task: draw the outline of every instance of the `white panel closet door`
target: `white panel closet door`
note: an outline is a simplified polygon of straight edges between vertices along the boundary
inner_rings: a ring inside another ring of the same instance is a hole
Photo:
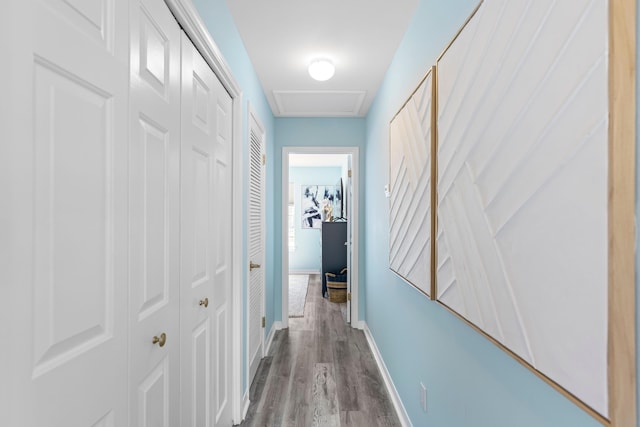
[[[180,55],[181,43],[180,28],[162,0],[138,0],[130,2],[131,36],[130,66],[131,70],[130,111],[129,176],[130,241],[129,245],[130,317],[130,425],[140,427],[170,427],[179,425],[180,402],[179,377],[180,350],[179,327],[179,253],[180,111]],[[152,343],[152,337],[162,338],[164,332],[167,342]]]
[[[247,314],[248,330],[248,347],[249,367],[248,384],[251,384],[261,359],[264,355],[264,330],[262,326],[262,318],[264,314],[264,297],[265,275],[263,267],[252,267],[251,264],[264,266],[264,241],[265,219],[264,209],[265,191],[264,179],[265,169],[263,162],[264,150],[264,131],[251,111],[249,135],[250,139],[249,190],[249,257],[250,261],[249,272],[249,289],[248,293],[249,309]]]
[[[181,160],[182,164],[181,193],[181,367],[182,426],[229,426],[232,420],[230,391],[231,357],[230,335],[231,327],[231,182],[231,158],[232,100],[215,75],[184,33],[182,37],[182,77]]]
[[[48,426],[90,426],[111,427],[127,425],[127,385],[126,325],[127,289],[126,257],[127,253],[127,178],[128,14],[126,2],[69,0],[63,1],[10,0],[3,8],[10,10],[11,52],[1,51],[3,58],[10,58],[11,78],[3,74],[2,93],[12,110],[3,110],[3,145],[13,145],[4,149],[2,190],[12,198],[2,201],[3,218],[7,218],[10,232],[0,238],[0,253],[10,258],[2,274],[3,328],[10,328],[9,340],[3,342],[2,382],[11,389],[3,397],[1,424],[9,426],[33,427]]]

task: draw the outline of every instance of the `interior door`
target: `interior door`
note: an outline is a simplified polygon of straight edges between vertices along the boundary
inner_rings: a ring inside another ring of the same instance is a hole
[[[2,325],[3,333],[1,370],[2,384],[2,425],[27,427],[52,426],[127,426],[127,268],[127,182],[128,11],[126,2],[89,2],[82,0],[8,0],[3,3],[3,42],[0,47],[4,68],[1,79],[3,146],[0,163],[2,198],[2,233],[0,251],[7,260],[0,274]]]
[[[129,204],[130,214],[129,267],[130,299],[130,425],[141,427],[169,427],[179,425],[179,365],[180,361],[179,318],[179,261],[180,103],[180,54],[181,44],[180,29],[172,14],[162,0],[129,1],[131,25],[130,80]]]
[[[250,150],[249,179],[249,229],[248,234],[249,240],[248,244],[249,260],[249,286],[248,295],[249,307],[247,315],[248,331],[247,335],[248,345],[248,385],[252,382],[261,359],[264,355],[264,330],[262,324],[262,319],[264,315],[264,288],[265,284],[264,261],[264,243],[265,217],[264,210],[265,190],[264,179],[265,169],[264,142],[265,134],[263,128],[251,111],[249,127]]]
[[[231,256],[232,248],[231,187],[232,181],[231,158],[232,100],[215,75],[190,41],[183,32],[182,41],[181,195],[181,370],[182,426],[230,426],[232,421],[230,388],[231,364]]]

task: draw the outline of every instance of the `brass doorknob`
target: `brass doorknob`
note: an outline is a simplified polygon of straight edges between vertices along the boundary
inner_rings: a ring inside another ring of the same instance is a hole
[[[163,347],[165,345],[167,337],[165,333],[161,333],[160,337],[156,336],[154,336],[152,342],[153,344],[157,344],[161,347]]]
[[[260,268],[261,266],[260,264],[256,264],[251,261],[250,262],[250,271],[251,271],[255,268]]]
[[[207,308],[209,303],[208,298],[204,298],[204,299],[199,301],[199,305],[204,307]]]

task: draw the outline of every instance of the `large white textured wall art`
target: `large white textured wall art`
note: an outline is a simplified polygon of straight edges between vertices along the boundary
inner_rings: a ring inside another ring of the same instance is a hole
[[[432,296],[430,275],[431,271],[431,227],[431,146],[433,81],[430,71],[418,88],[390,123],[390,262],[390,269],[428,296]]]
[[[486,0],[438,61],[438,162],[437,299],[605,418],[608,414],[607,351],[608,321],[608,200],[608,3],[601,0],[543,1]]]

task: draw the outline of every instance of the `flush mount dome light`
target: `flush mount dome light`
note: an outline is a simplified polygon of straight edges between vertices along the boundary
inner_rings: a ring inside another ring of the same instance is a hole
[[[310,76],[314,79],[318,81],[325,81],[329,79],[334,75],[335,71],[335,67],[331,61],[326,59],[314,59],[310,64],[308,69]]]

